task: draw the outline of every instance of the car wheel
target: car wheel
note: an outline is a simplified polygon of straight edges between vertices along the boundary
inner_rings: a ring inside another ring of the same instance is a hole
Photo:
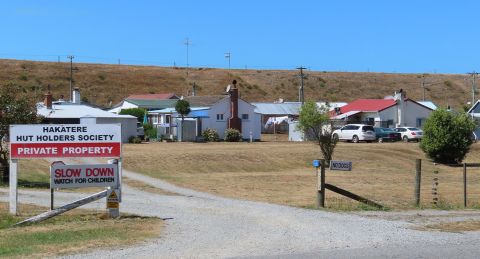
[[[338,141],[339,139],[338,134],[333,134],[332,138],[334,141]]]
[[[354,135],[352,139],[353,144],[354,143],[358,143],[359,141],[359,140],[358,136]]]
[[[404,142],[408,142],[409,141],[407,136],[404,136],[403,139]]]
[[[381,143],[383,143],[383,138],[378,138],[378,142]]]

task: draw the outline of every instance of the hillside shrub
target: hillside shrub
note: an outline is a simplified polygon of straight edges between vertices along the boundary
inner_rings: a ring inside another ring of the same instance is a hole
[[[214,142],[219,140],[219,135],[217,131],[214,129],[208,128],[202,132],[202,137],[203,137],[205,141],[210,142]]]
[[[241,134],[237,129],[229,128],[225,130],[224,139],[225,141],[230,142],[239,142],[241,139]]]
[[[447,111],[443,109],[440,109],[433,112],[430,117],[426,120],[424,128],[424,136],[420,144],[421,149],[425,152],[427,156],[436,162],[448,164],[455,163],[461,163],[468,152],[473,141],[471,137],[472,133],[475,128],[475,124],[471,118],[465,113],[455,113]]]
[[[143,122],[146,111],[145,109],[141,108],[130,108],[126,109],[122,109],[119,113],[121,115],[131,115],[137,117],[137,121],[142,122]]]

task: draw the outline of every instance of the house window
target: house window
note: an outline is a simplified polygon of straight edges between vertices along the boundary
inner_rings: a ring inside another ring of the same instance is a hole
[[[165,118],[165,123],[168,123],[169,124],[171,120],[171,115],[166,115]]]
[[[425,120],[425,118],[417,118],[416,121],[416,127],[420,127],[419,128],[423,127]]]
[[[224,119],[224,118],[223,114],[217,114],[217,121],[223,121]]]
[[[157,124],[158,122],[158,116],[157,115],[153,115],[152,118],[153,124]]]
[[[248,114],[242,114],[242,120],[248,120],[249,118]]]

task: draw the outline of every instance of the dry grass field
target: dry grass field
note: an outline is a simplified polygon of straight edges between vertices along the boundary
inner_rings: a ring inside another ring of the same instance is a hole
[[[311,165],[312,160],[320,157],[319,147],[309,143],[272,142],[258,143],[156,143],[136,145],[124,145],[125,167],[185,187],[229,197],[269,202],[301,207],[313,207],[315,202],[316,176]],[[404,209],[413,208],[413,197],[415,158],[423,158],[422,192],[422,207],[433,207],[431,191],[434,170],[438,170],[440,203],[438,207],[446,209],[453,208],[460,208],[462,203],[462,169],[434,164],[425,158],[417,143],[363,143],[357,144],[339,142],[333,159],[353,161],[353,172],[327,171],[326,182],[382,203],[392,209]],[[478,207],[480,203],[480,169],[470,169],[468,179],[469,207]],[[363,207],[357,203],[346,199],[327,190],[327,207],[332,209],[349,210]],[[479,156],[480,144],[474,144],[466,162],[480,162]]]
[[[78,69],[74,74],[75,86],[80,87],[82,96],[92,103],[103,106],[109,106],[118,102],[130,94],[139,93],[157,93],[174,92],[180,95],[186,95],[192,84],[196,82],[198,95],[222,94],[226,86],[231,79],[236,79],[239,83],[241,97],[248,101],[271,101],[280,98],[290,101],[297,100],[299,82],[297,70],[262,70],[234,69],[230,71],[223,69],[199,68],[190,68],[188,80],[185,68],[171,67],[112,65],[74,63]],[[360,98],[382,98],[401,88],[407,92],[407,96],[415,100],[421,100],[423,91],[421,86],[422,74],[365,73],[307,71],[307,78],[305,82],[305,95],[307,99],[331,101],[350,101]],[[55,99],[62,95],[68,98],[69,94],[69,63],[23,61],[19,60],[0,60],[0,87],[10,81],[15,81],[20,84],[35,92],[39,101],[43,98],[47,85],[50,84]],[[436,104],[444,107],[448,104],[459,109],[471,99],[469,80],[465,82],[466,75],[442,74],[431,74],[426,76],[426,99],[433,100]]]

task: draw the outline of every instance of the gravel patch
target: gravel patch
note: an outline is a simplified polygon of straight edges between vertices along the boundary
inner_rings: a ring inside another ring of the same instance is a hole
[[[310,210],[250,201],[229,199],[178,187],[160,180],[132,172],[124,171],[125,176],[171,192],[181,194],[181,196],[168,196],[140,191],[124,185],[121,211],[146,216],[154,216],[167,219],[166,226],[157,238],[132,247],[117,249],[98,249],[88,253],[68,256],[74,258],[94,257],[99,258],[143,258],[147,257],[186,258],[262,257],[267,256],[292,258],[325,256],[366,257],[375,253],[368,253],[369,249],[373,249],[382,255],[391,247],[408,247],[404,254],[394,252],[395,257],[411,257],[413,251],[420,253],[427,247],[472,247],[480,241],[480,233],[476,232],[463,234],[412,230],[412,224],[401,218],[393,219],[379,216],[329,212],[317,210]],[[49,206],[49,192],[21,190],[19,202]],[[70,202],[85,195],[77,193],[64,193],[56,192],[56,206]],[[105,200],[84,206],[88,208],[105,209]],[[8,200],[8,193],[0,192],[0,200]],[[465,253],[466,258],[471,254]]]

